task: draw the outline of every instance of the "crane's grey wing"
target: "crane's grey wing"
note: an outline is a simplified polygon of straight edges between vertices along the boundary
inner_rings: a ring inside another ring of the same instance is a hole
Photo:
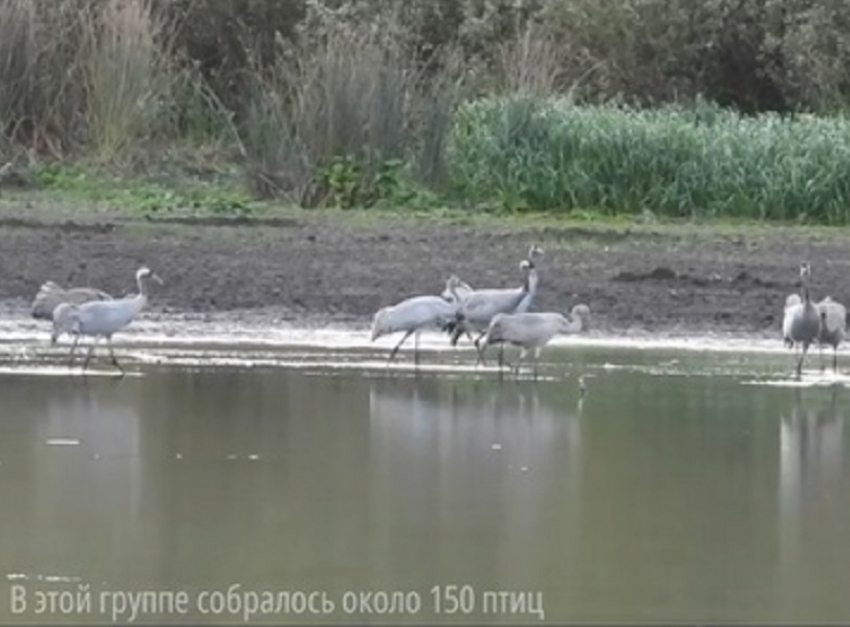
[[[803,307],[801,299],[798,296],[795,301],[792,297],[798,295],[794,294],[788,297],[784,311],[782,328],[783,340],[787,347],[792,347],[794,343],[793,334],[793,328],[796,320],[802,319]]]
[[[146,303],[144,298],[138,296],[106,301],[90,301],[76,306],[78,310],[76,314],[79,321],[79,328],[81,333],[89,335],[109,335],[119,331],[132,322],[135,317],[140,313]]]
[[[841,304],[828,298],[817,304],[818,311],[822,318],[823,324],[821,330],[821,340],[830,343],[843,340],[846,330],[846,308]]]
[[[526,294],[522,289],[507,289],[505,290],[479,290],[472,293],[468,298],[463,301],[462,310],[465,319],[474,324],[487,328],[493,316],[499,313],[513,313]]]
[[[40,288],[32,304],[31,313],[34,318],[39,319],[52,320],[54,316],[54,311],[59,304],[66,303],[78,305],[86,302],[102,300],[112,300],[112,296],[100,290],[86,287],[72,288],[67,290],[52,281],[47,281]]]
[[[52,320],[53,316],[54,310],[63,300],[64,289],[54,282],[48,281],[42,284],[33,301],[31,308],[31,314],[33,318],[39,319]]]

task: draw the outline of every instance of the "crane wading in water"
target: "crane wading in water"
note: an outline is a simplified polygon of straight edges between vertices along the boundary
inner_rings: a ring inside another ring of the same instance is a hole
[[[521,348],[520,356],[514,369],[515,376],[519,373],[520,363],[530,349],[533,353],[533,369],[535,380],[537,376],[537,362],[542,349],[556,334],[576,334],[585,329],[590,319],[590,308],[584,304],[578,304],[573,307],[568,317],[555,312],[533,313],[498,314],[494,317],[482,342],[482,352],[491,344],[511,344]]]
[[[810,345],[818,339],[821,331],[821,314],[816,305],[811,301],[808,283],[811,270],[809,263],[803,262],[800,267],[800,273],[803,290],[803,298],[794,298],[793,294],[787,297],[783,320],[783,339],[787,345],[801,344],[802,350],[796,369],[797,377],[801,376],[803,362]]]
[[[75,336],[69,357],[69,367],[73,365],[74,354],[81,335],[92,336],[94,340],[88,351],[83,367],[84,372],[93,354],[97,339],[101,337],[106,339],[112,364],[124,375],[125,371],[115,357],[112,345],[112,335],[129,325],[147,305],[147,280],[152,279],[162,284],[162,280],[147,267],[141,267],[136,274],[138,294],[118,299],[86,302],[82,304],[60,303],[54,311],[51,344],[55,344],[59,336],[64,332]]]
[[[392,306],[382,308],[374,315],[371,333],[371,338],[373,342],[381,336],[404,331],[404,335],[388,356],[388,365],[394,359],[402,345],[410,336],[414,334],[414,363],[418,368],[419,358],[418,347],[420,330],[435,328],[445,331],[448,325],[456,319],[458,307],[458,289],[470,290],[469,286],[452,275],[447,282],[446,290],[443,294],[451,294],[448,299],[443,296],[425,295],[411,297]]]

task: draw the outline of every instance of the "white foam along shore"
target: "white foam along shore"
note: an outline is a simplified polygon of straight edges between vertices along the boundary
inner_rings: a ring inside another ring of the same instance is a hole
[[[112,339],[115,346],[152,347],[174,347],[252,350],[298,347],[336,350],[345,349],[376,349],[392,347],[401,338],[400,334],[381,338],[374,343],[370,341],[369,330],[362,325],[308,321],[307,325],[276,319],[269,315],[249,315],[225,312],[211,315],[145,314]],[[550,344],[554,346],[576,346],[631,350],[665,350],[762,354],[790,354],[779,338],[754,335],[702,332],[689,335],[681,330],[669,332],[651,333],[642,330],[614,334],[591,331],[577,335],[556,337]],[[19,314],[0,318],[0,345],[6,345],[6,353],[13,347],[49,347],[50,324]],[[456,348],[450,346],[445,335],[435,331],[421,333],[420,349],[432,351],[473,350],[470,342],[462,339]],[[70,340],[65,336],[57,347],[65,346]],[[412,337],[407,343],[404,348],[413,348]]]

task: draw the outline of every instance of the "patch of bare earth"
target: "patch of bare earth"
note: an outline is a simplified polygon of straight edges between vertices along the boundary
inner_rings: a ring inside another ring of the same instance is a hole
[[[167,282],[152,295],[152,310],[175,313],[238,311],[268,312],[271,319],[333,321],[365,326],[378,308],[416,294],[439,293],[452,272],[476,287],[520,286],[519,263],[533,241],[542,245],[546,253],[538,264],[541,280],[535,310],[566,310],[580,301],[592,307],[595,329],[611,332],[727,332],[778,334],[785,295],[800,288],[797,269],[803,258],[812,264],[812,297],[827,296],[850,303],[848,240],[841,231],[810,231],[788,228],[747,229],[740,234],[709,228],[639,230],[509,225],[495,221],[493,226],[458,226],[439,219],[414,221],[382,214],[370,220],[355,220],[339,214],[301,213],[288,217],[232,221],[221,218],[153,221],[117,213],[68,213],[7,206],[0,211],[0,299],[6,308],[25,308],[42,282],[49,279],[68,285],[92,285],[118,295],[134,291],[133,273],[142,263],[153,267]]]

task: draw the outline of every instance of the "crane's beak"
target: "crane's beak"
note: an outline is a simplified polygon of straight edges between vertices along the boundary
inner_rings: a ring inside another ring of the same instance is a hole
[[[151,273],[151,278],[157,282],[158,284],[163,285],[164,281],[155,273]]]

